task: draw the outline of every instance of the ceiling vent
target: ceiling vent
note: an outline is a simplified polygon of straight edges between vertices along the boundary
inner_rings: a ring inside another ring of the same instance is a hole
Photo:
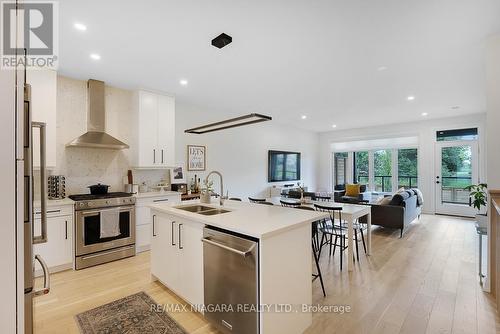
[[[224,47],[232,42],[232,37],[224,33],[221,34],[212,40],[211,44],[216,47],[220,49]]]

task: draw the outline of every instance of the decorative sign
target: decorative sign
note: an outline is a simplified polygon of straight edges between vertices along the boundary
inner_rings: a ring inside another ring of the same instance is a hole
[[[204,146],[189,145],[187,146],[188,160],[188,171],[205,171],[206,167],[206,147]]]

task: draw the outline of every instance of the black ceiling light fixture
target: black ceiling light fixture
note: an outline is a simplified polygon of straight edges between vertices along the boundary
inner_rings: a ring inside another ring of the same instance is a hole
[[[255,113],[246,115],[230,119],[201,126],[185,130],[185,133],[201,134],[216,131],[247,125],[252,124],[268,121],[272,120],[272,117]]]
[[[232,37],[224,33],[223,33],[218,36],[214,38],[211,42],[212,45],[220,49],[224,47],[232,42]]]

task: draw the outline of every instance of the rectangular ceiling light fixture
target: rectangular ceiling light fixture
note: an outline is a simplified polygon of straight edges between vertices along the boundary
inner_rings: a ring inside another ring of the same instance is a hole
[[[201,134],[236,127],[272,120],[272,117],[259,114],[253,113],[251,114],[242,116],[222,121],[201,126],[185,130],[185,133]]]

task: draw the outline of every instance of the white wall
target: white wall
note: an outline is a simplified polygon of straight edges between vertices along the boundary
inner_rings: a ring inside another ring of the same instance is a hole
[[[195,173],[204,178],[210,170],[219,170],[224,175],[224,187],[228,190],[230,196],[245,198],[249,196],[268,196],[270,185],[267,181],[267,152],[271,149],[302,152],[301,173],[302,182],[311,189],[316,189],[316,183],[318,151],[318,134],[312,132],[295,129],[292,127],[280,125],[272,121],[199,135],[183,133],[185,129],[217,121],[223,120],[224,118],[200,109],[182,104],[178,102],[176,106],[176,155],[177,161],[186,163],[187,144],[207,145],[207,171],[203,173]],[[219,191],[218,184],[215,191]],[[194,171],[189,178],[195,175]]]
[[[479,169],[480,179],[485,181],[485,163],[486,159],[484,154],[485,150],[485,114],[475,114],[472,115],[454,118],[438,119],[431,119],[424,121],[413,123],[395,124],[391,125],[347,130],[333,131],[320,134],[319,169],[318,186],[323,186],[332,189],[332,163],[331,144],[335,142],[346,142],[350,141],[399,137],[418,136],[419,140],[419,159],[418,163],[419,177],[419,187],[422,191],[425,197],[424,211],[433,213],[435,208],[435,180],[434,167],[435,153],[434,148],[436,130],[450,129],[464,127],[479,127],[480,137]]]
[[[498,147],[500,144],[500,34],[489,39],[487,46],[486,72],[487,80],[487,123],[488,133],[487,144],[489,148],[487,160],[488,182],[489,189],[500,189],[500,151]]]

